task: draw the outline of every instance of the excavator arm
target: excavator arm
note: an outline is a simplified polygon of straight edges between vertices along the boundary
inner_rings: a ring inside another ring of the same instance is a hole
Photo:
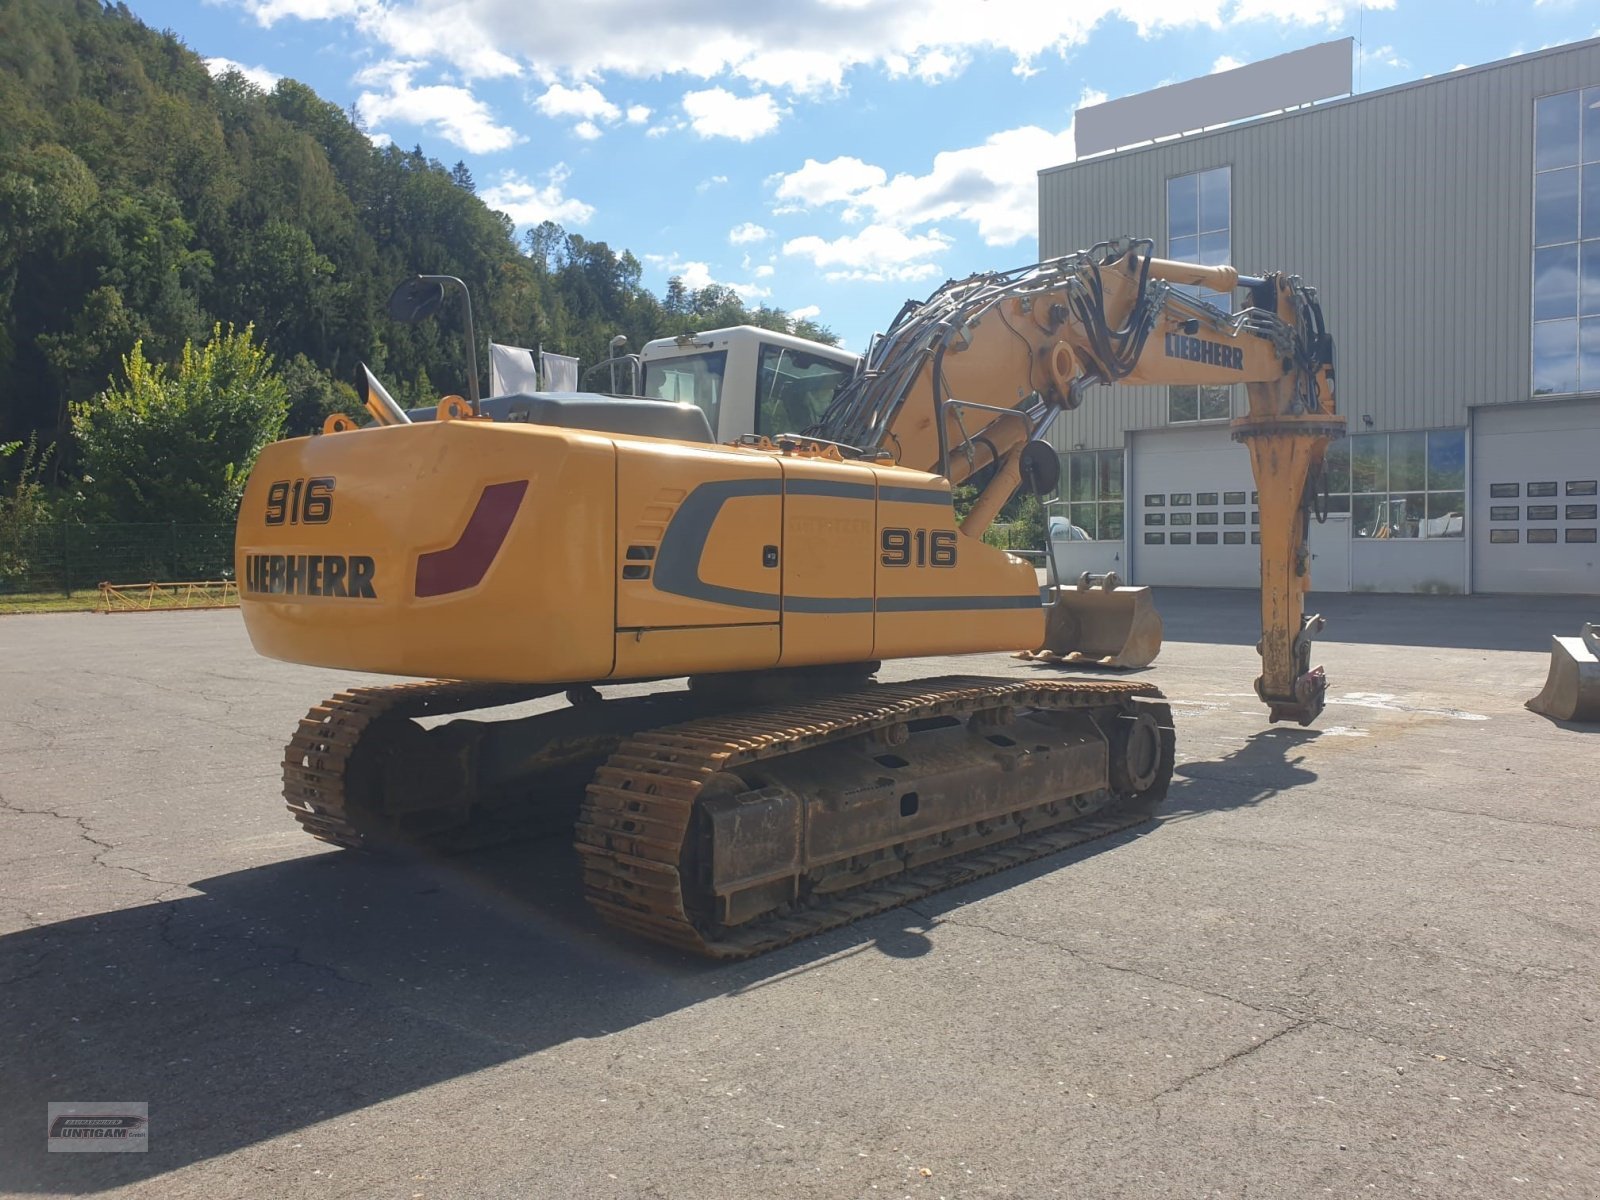
[[[1332,340],[1325,331],[1314,291],[1290,276],[1246,277],[1229,266],[1203,266],[1157,259],[1148,240],[1123,240],[1011,272],[979,275],[949,283],[923,304],[908,303],[887,332],[874,339],[857,374],[809,434],[946,476],[955,485],[995,466],[961,530],[979,537],[1029,472],[1055,456],[1026,453],[1059,412],[1078,407],[1090,385],[1245,385],[1249,413],[1233,422],[1233,437],[1248,447],[1260,503],[1262,671],[1255,686],[1272,719],[1308,723],[1322,710],[1325,679],[1310,663],[1310,642],[1323,620],[1303,613],[1310,577],[1305,538],[1328,442],[1343,434],[1344,418],[1335,414]],[[1184,284],[1225,293],[1247,291],[1248,306],[1229,314],[1180,290]]]

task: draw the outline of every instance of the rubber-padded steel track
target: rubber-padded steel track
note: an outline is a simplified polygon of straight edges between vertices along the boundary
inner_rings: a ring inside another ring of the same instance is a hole
[[[383,832],[376,813],[364,813],[348,791],[350,762],[362,737],[382,718],[404,719],[450,714],[524,702],[560,692],[563,688],[544,686],[433,681],[349,689],[311,708],[286,746],[283,764],[284,796],[288,809],[306,832],[323,841],[353,849],[367,848],[374,835]]]
[[[951,677],[869,687],[790,705],[687,722],[631,736],[617,749],[589,786],[575,831],[589,900],[606,920],[649,938],[714,958],[739,958],[757,954],[1038,857],[1144,822],[1167,790],[1174,766],[1170,711],[1164,703],[1148,704],[1162,730],[1160,770],[1154,787],[1134,797],[1097,792],[1099,803],[1086,812],[1069,800],[1011,814],[1013,832],[990,831],[993,840],[974,851],[935,861],[850,890],[816,897],[749,924],[709,931],[692,917],[684,895],[683,854],[698,791],[713,775],[744,764],[779,757],[903,722],[1009,706],[1048,709],[1110,708],[1162,699],[1153,686],[1102,682],[1015,682],[977,677]]]

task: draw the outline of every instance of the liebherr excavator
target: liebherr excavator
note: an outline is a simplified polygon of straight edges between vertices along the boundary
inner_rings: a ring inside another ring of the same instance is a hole
[[[345,847],[480,845],[545,823],[574,825],[588,900],[611,923],[713,958],[747,956],[1146,819],[1166,791],[1175,763],[1171,712],[1156,687],[1123,681],[963,676],[873,683],[881,659],[1035,649],[1060,593],[1039,587],[1034,566],[979,539],[1019,483],[1051,490],[1058,458],[1038,436],[1094,384],[1245,384],[1250,410],[1232,428],[1249,449],[1260,502],[1262,586],[1261,695],[1273,718],[1310,722],[1323,706],[1324,676],[1308,659],[1321,620],[1302,613],[1309,576],[1304,534],[1324,450],[1344,425],[1334,411],[1332,346],[1313,291],[1294,278],[1159,260],[1147,240],[1121,240],[1022,269],[954,281],[902,311],[814,427],[717,445],[699,408],[653,401],[536,394],[511,398],[488,417],[476,398],[445,397],[434,420],[411,422],[368,373],[369,427],[332,417],[326,434],[272,444],[255,465],[242,504],[236,548],[242,612],[256,650],[280,660],[434,680],[352,689],[310,709],[287,746],[283,773],[289,810],[312,836]],[[416,722],[565,693],[568,706],[517,719]],[[1191,297],[1182,285],[1248,294],[1248,306],[1232,315]],[[975,506],[958,522],[950,488],[992,466]],[[599,684],[689,679],[630,698],[601,698]],[[422,278],[411,297],[436,308],[443,284]]]

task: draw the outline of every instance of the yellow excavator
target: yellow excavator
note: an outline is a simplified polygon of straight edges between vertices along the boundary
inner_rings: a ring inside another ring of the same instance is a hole
[[[469,353],[469,398],[445,397],[430,420],[412,420],[363,367],[372,426],[332,417],[323,435],[277,442],[261,453],[243,497],[236,547],[243,619],[259,653],[291,662],[432,680],[347,690],[310,709],[285,749],[284,782],[289,811],[312,836],[348,848],[476,846],[563,824],[574,829],[588,899],[608,921],[657,941],[719,958],[750,955],[1147,819],[1166,791],[1175,763],[1171,713],[1155,686],[1127,681],[961,675],[882,684],[872,678],[883,659],[1037,649],[1067,589],[1040,588],[1034,566],[979,537],[1019,485],[1051,492],[1060,460],[1039,435],[1096,384],[1244,384],[1250,407],[1232,431],[1248,447],[1260,500],[1262,669],[1255,687],[1273,718],[1310,722],[1322,708],[1325,678],[1309,657],[1321,620],[1302,611],[1309,578],[1305,533],[1325,448],[1344,428],[1334,411],[1333,348],[1313,290],[1293,277],[1158,260],[1150,241],[1125,239],[1017,270],[954,281],[901,312],[812,427],[718,445],[699,407],[662,401],[537,393],[480,402]],[[453,281],[420,276],[397,289],[390,312],[414,320],[436,310]],[[417,722],[565,694],[566,706],[520,718]],[[989,481],[959,522],[950,488],[983,472]],[[1248,296],[1232,314],[1193,297],[1188,287]],[[637,695],[602,697],[603,684],[684,679]]]

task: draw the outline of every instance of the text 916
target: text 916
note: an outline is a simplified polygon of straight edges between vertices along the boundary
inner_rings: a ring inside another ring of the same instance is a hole
[[[288,524],[325,524],[331,519],[331,504],[336,482],[335,477],[314,477],[309,479],[279,480],[270,485],[266,502],[265,523],[269,526]]]
[[[955,567],[957,558],[957,536],[954,531],[898,528],[885,528],[881,535],[881,564],[885,567]]]

